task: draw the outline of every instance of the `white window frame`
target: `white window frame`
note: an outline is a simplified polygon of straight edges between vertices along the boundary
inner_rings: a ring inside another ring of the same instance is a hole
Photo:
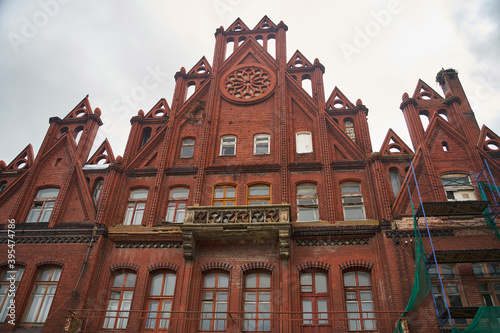
[[[296,152],[299,154],[312,153],[313,151],[312,138],[311,132],[307,131],[296,132]],[[301,137],[304,139],[299,139],[299,137]]]
[[[270,154],[270,135],[268,134],[257,134],[255,135],[254,136],[254,155],[263,155]],[[265,142],[267,145],[267,151],[265,152],[257,152],[257,146],[263,145]]]
[[[361,220],[365,220],[366,218],[363,195],[362,194],[361,183],[352,181],[348,182],[341,183],[341,191],[342,203],[344,215],[344,220],[348,221],[349,220],[354,220],[352,221]],[[346,208],[350,207],[362,208],[361,209],[363,217],[360,219],[356,218],[352,218],[347,215],[350,215],[346,212]],[[344,192],[344,185],[348,185],[351,184],[357,184],[359,187],[359,192]]]
[[[130,196],[128,202],[124,221],[123,225],[141,225],[144,215],[146,202],[148,195],[149,189],[140,188],[136,189],[130,191]],[[146,195],[144,198],[142,194],[145,190]],[[138,213],[142,213],[139,216]]]
[[[310,183],[304,183],[297,185],[297,222],[307,222],[320,221],[319,214],[319,206],[318,201],[317,188],[316,184]],[[302,219],[300,212],[301,208],[304,209],[310,209],[316,219],[311,220]],[[301,186],[302,188],[309,187],[314,187],[316,193],[312,194],[299,194]],[[310,200],[312,204],[305,204],[300,200]]]
[[[233,135],[227,135],[221,137],[220,146],[220,156],[234,156],[236,155],[236,151],[237,137]],[[233,146],[234,150],[234,153],[232,154],[223,154],[224,147],[231,147],[229,146]],[[234,139],[234,142],[224,142],[225,139]]]
[[[37,196],[34,198],[32,207],[28,216],[26,220],[27,223],[34,223],[49,222],[54,209],[56,200],[59,193],[59,188],[45,188],[37,191]],[[51,191],[57,191],[54,196],[49,194]]]
[[[476,200],[476,195],[469,175],[457,173],[458,174],[445,174],[440,176],[442,181],[444,190],[448,201],[471,201]],[[468,184],[462,184],[459,182],[454,183],[453,181],[446,183],[444,180],[448,178],[465,178],[468,180]]]
[[[180,186],[182,187],[175,187],[170,189],[170,193],[169,200],[167,206],[167,212],[165,220],[166,222],[179,223],[183,223],[184,221],[185,214],[187,207],[187,202],[189,194],[189,188]],[[178,193],[185,190],[187,195],[181,197],[173,194],[177,191]],[[184,207],[181,206],[184,205]]]

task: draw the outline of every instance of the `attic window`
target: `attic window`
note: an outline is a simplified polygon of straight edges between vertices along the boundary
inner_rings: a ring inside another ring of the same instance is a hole
[[[443,151],[448,152],[449,150],[447,142],[443,141],[442,143],[442,147]]]
[[[355,134],[354,123],[352,120],[348,119],[344,121],[344,129],[346,134],[350,137],[353,142],[356,142],[356,138]]]

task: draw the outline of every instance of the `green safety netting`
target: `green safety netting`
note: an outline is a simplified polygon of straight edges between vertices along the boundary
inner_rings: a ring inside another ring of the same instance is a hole
[[[412,207],[414,227],[415,249],[415,262],[416,260],[414,281],[409,301],[405,309],[405,313],[400,317],[404,318],[407,314],[409,312],[416,308],[428,295],[431,289],[431,283],[426,269],[425,258],[425,253],[420,234],[418,230],[417,220],[415,216],[414,208],[412,203],[411,207]],[[397,326],[394,333],[403,333],[403,329],[401,324],[401,320],[398,320]]]
[[[486,306],[488,307],[479,307],[477,312],[472,321],[466,329],[462,330],[455,327],[452,328],[452,333],[500,333],[500,307]]]
[[[500,234],[497,227],[496,226],[495,222],[491,216],[491,215],[488,210],[489,209],[485,209],[483,213],[484,216],[486,221],[487,226],[494,230],[495,234],[500,241]],[[481,198],[482,200],[487,201],[487,198],[485,193],[483,187],[487,187],[493,191],[497,191],[497,193],[500,193],[499,188],[490,185],[485,183],[479,182],[479,187]]]

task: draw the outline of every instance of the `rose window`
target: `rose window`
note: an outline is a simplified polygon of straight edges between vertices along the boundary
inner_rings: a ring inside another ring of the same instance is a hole
[[[223,84],[225,88],[225,93],[232,99],[243,101],[249,101],[261,98],[273,89],[274,85],[272,74],[263,68],[252,66],[248,66],[246,67],[240,68],[234,71],[227,76]]]

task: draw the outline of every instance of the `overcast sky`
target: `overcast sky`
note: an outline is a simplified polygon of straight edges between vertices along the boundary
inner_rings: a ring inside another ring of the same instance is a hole
[[[141,108],[147,113],[162,96],[171,104],[174,86],[174,75],[182,66],[189,70],[204,55],[212,64],[215,29],[220,26],[227,28],[238,16],[252,29],[265,14],[276,24],[283,20],[287,27],[287,58],[298,49],[312,62],[317,57],[326,69],[324,77],[326,98],[336,85],[354,104],[359,97],[369,110],[368,120],[374,152],[378,151],[390,127],[412,147],[399,104],[404,91],[413,94],[419,78],[443,95],[434,78],[441,68],[456,68],[480,126],[484,124],[500,135],[500,1],[485,1],[339,1],[207,0],[203,1],[59,0],[22,1],[0,0],[0,158],[9,164],[29,142],[37,152],[49,126],[48,119],[53,116],[65,117],[88,93],[91,106],[101,108],[103,123],[94,150],[107,136],[115,155],[122,155],[130,128],[130,119]],[[149,84],[145,95],[137,95],[128,102],[124,98],[141,89],[144,78],[153,74],[156,79]]]

